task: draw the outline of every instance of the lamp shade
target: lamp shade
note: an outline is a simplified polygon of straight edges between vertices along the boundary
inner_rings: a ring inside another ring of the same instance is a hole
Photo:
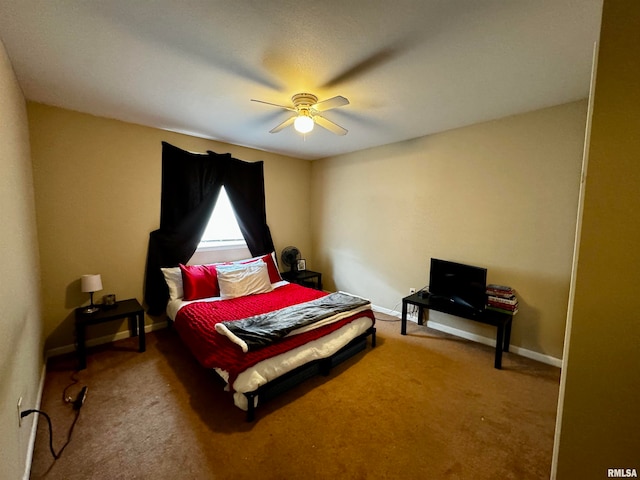
[[[81,292],[93,292],[97,291],[102,290],[102,283],[100,274],[90,274],[86,275],[82,275],[81,280]]]

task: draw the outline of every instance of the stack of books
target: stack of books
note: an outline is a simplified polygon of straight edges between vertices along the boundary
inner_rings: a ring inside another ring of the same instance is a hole
[[[514,289],[508,286],[489,284],[486,289],[487,299],[487,309],[509,314],[514,316],[518,311],[518,301]]]

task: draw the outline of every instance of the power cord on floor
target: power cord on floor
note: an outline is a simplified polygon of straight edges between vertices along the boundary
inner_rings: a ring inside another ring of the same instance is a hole
[[[21,419],[33,413],[37,413],[44,416],[48,422],[49,430],[49,448],[55,460],[59,459],[65,449],[70,442],[75,425],[79,417],[80,411],[86,399],[88,387],[84,385],[75,400],[71,401],[66,399],[70,397],[65,398],[66,392],[63,396],[64,401],[71,403],[76,413],[67,435],[67,440],[60,450],[60,451],[56,453],[53,447],[53,431],[52,422],[49,416],[46,412],[36,409],[25,410],[20,413]]]
[[[381,322],[398,322],[400,321],[399,314],[397,310],[399,303],[394,306],[394,308],[388,313],[384,312],[380,312],[395,318],[381,318],[378,316],[376,316],[376,322],[380,321]]]
[[[62,396],[62,398],[63,402],[67,403],[71,403],[74,399],[66,394],[69,388],[78,383],[78,379],[76,375],[78,374],[78,371],[74,371],[69,378],[73,381],[68,385],[67,385],[63,391]]]

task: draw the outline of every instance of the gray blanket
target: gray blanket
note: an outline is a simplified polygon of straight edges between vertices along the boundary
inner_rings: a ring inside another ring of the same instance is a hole
[[[368,300],[338,292],[301,304],[291,306],[272,312],[255,316],[240,320],[221,322],[215,325],[216,331],[226,336],[235,343],[241,346],[244,352],[257,349],[270,344],[284,337],[295,330],[302,328],[329,318],[341,313],[347,312],[369,304]]]

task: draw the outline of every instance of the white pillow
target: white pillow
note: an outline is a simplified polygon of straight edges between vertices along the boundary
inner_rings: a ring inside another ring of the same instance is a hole
[[[266,263],[261,260],[247,264],[218,265],[216,268],[221,297],[225,299],[235,298],[252,294],[268,292],[273,290],[270,280]]]
[[[161,269],[169,289],[170,300],[182,299],[184,296],[182,273],[179,267],[165,267]],[[262,258],[264,256],[259,256],[248,259],[233,261],[233,264],[241,263],[254,262],[254,261]],[[277,270],[277,264],[275,252],[272,252],[271,255]],[[211,266],[215,264],[207,264]]]
[[[184,297],[183,283],[181,271],[179,267],[168,267],[166,268],[161,268],[164,277],[169,289],[170,300],[174,300],[179,299]]]

